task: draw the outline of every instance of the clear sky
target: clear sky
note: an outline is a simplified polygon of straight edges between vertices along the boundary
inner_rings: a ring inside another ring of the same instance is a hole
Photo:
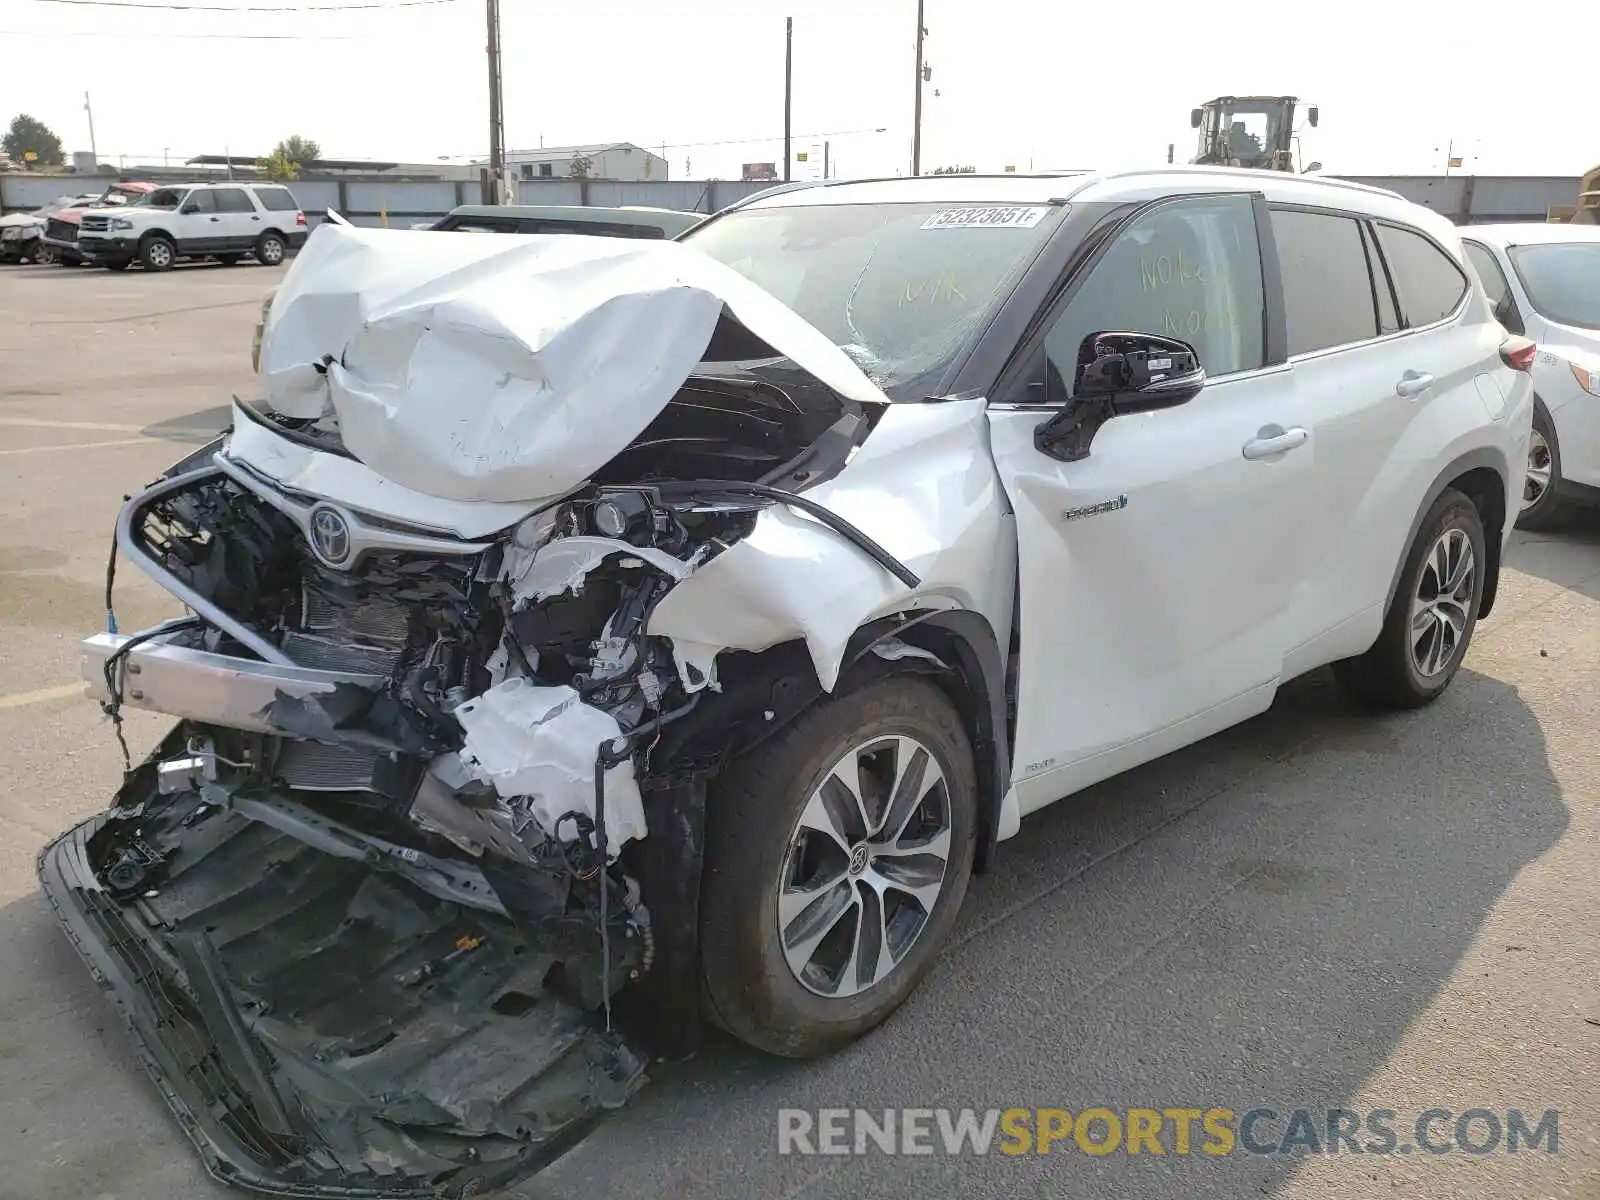
[[[1600,30],[1598,0],[1548,0],[1515,17],[1392,0],[1289,5],[1250,0],[1214,4],[1153,0],[1121,8],[1035,0],[928,0],[923,169],[960,162],[984,170],[1135,166],[1193,157],[1188,109],[1219,93],[1291,93],[1321,106],[1320,128],[1304,131],[1303,158],[1345,174],[1439,173],[1450,142],[1478,174],[1576,174],[1600,162],[1593,61]],[[101,158],[174,162],[199,153],[263,154],[291,132],[317,139],[326,156],[423,162],[483,155],[487,141],[483,0],[138,0],[0,0],[0,123],[23,110],[47,122],[73,151],[90,148],[82,92],[90,91]],[[672,177],[737,177],[740,163],[781,157],[784,16],[795,16],[794,127],[798,150],[827,133],[840,175],[896,173],[909,165],[916,0],[501,0],[508,147],[623,140],[667,151]],[[369,5],[346,11],[173,11],[200,3],[227,9]]]

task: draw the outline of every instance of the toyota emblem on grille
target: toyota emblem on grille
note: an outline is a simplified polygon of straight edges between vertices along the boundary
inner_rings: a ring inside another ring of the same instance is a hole
[[[319,507],[311,514],[309,531],[311,545],[317,556],[330,566],[342,566],[349,557],[351,552],[351,535],[349,525],[345,517],[335,509],[327,507]]]

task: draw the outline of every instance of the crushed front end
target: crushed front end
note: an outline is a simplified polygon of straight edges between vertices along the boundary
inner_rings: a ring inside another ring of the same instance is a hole
[[[550,310],[514,338],[483,314],[530,311],[496,292],[509,272],[455,272],[455,257],[488,253],[476,240],[446,239],[418,266],[375,231],[319,230],[273,305],[262,356],[269,401],[234,405],[232,429],[129,500],[118,517],[112,563],[136,566],[183,604],[184,616],[129,636],[109,628],[81,643],[83,679],[115,723],[129,706],[178,718],[161,745],[127,776],[111,808],[53,842],[39,859],[41,883],[75,944],[135,1035],[143,1061],[217,1178],[277,1194],[354,1197],[469,1197],[539,1169],[644,1084],[646,1062],[691,1050],[698,1025],[696,948],[706,777],[816,694],[816,677],[799,641],[776,659],[813,683],[720,667],[714,647],[650,635],[651,615],[671,591],[748,538],[774,500],[807,508],[794,491],[839,473],[881,413],[863,376],[829,345],[820,379],[726,319],[716,295],[671,282],[695,263],[670,249],[576,251],[557,238],[561,286],[536,292]],[[401,264],[422,280],[468,277],[477,293],[399,302],[389,318],[358,310]],[[917,579],[858,530],[812,503],[807,511],[889,575]],[[610,423],[572,424],[602,370],[616,406]],[[685,332],[620,366],[612,334],[661,338],[676,316]],[[565,311],[584,252],[598,260],[592,295]],[[743,299],[785,341],[798,319]],[[313,340],[342,320],[344,352],[317,356]],[[630,283],[631,254],[655,272],[648,287]],[[643,297],[619,328],[614,293]],[[633,380],[634,408],[624,411],[614,389]]]
[[[652,971],[655,933],[628,860],[647,830],[633,747],[686,699],[672,667],[639,633],[653,599],[689,567],[665,552],[598,537],[551,538],[545,558],[519,544],[592,519],[598,492],[497,537],[467,541],[383,523],[285,494],[229,458],[226,450],[134,496],[121,519],[118,552],[164,582],[193,615],[137,635],[99,634],[82,644],[84,679],[112,713],[133,705],[181,718],[162,745],[129,775],[111,810],[57,840],[41,857],[42,884],[78,947],[140,1041],[144,1059],[217,1176],[289,1195],[461,1196],[535,1170],[643,1084],[648,1040],[635,1050],[610,1017],[611,996]],[[728,537],[742,518],[735,505],[706,518]]]

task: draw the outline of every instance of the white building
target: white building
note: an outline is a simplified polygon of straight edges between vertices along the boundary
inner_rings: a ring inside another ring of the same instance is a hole
[[[588,178],[593,179],[632,181],[668,179],[668,164],[666,159],[631,143],[604,143],[537,148],[532,150],[509,150],[504,154],[508,173],[516,180]],[[574,173],[574,163],[581,163],[585,168]]]

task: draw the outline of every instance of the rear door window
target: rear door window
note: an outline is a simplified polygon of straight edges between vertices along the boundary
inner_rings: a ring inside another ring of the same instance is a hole
[[[255,211],[249,196],[242,188],[217,188],[212,191],[217,211],[223,213],[251,213]]]
[[[1353,217],[1338,214],[1274,208],[1271,219],[1283,283],[1288,354],[1294,356],[1365,341],[1378,336],[1377,284],[1371,272],[1359,221]]]
[[[1430,239],[1418,232],[1381,222],[1377,227],[1378,238],[1385,258],[1395,282],[1405,323],[1412,328],[1430,325],[1446,318],[1459,306],[1468,289],[1468,278],[1453,258]]]

